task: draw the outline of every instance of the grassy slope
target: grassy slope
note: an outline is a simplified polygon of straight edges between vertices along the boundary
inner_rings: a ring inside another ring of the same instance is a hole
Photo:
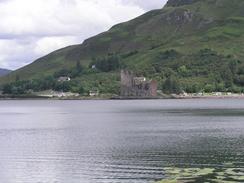
[[[192,56],[196,54],[202,49],[209,48],[222,55],[232,55],[235,59],[244,60],[244,54],[242,51],[244,48],[244,12],[243,14],[244,2],[241,0],[199,0],[192,4],[185,4],[174,6],[167,5],[163,9],[151,11],[131,21],[114,26],[109,31],[96,36],[87,40],[83,44],[68,47],[54,52],[44,57],[39,59],[31,64],[12,73],[7,76],[0,79],[1,83],[12,81],[18,76],[22,79],[27,79],[43,77],[43,75],[51,75],[55,72],[63,68],[71,67],[75,65],[77,60],[80,60],[83,65],[88,65],[91,61],[92,57],[98,57],[107,55],[109,53],[117,53],[122,55],[131,51],[138,50],[137,54],[124,58],[123,61],[128,67],[140,71],[146,71],[156,78],[157,74],[150,72],[151,66],[158,58],[158,55],[166,50],[173,49],[177,50],[182,56],[175,58],[176,65],[180,66],[186,60],[192,60],[185,64],[192,64],[193,61],[200,63],[201,59],[198,55]],[[85,80],[91,84],[92,80],[95,76],[82,76],[76,80]],[[173,67],[174,65],[167,63],[171,60],[166,59],[160,62],[163,67]],[[194,79],[198,81],[208,82],[207,76],[199,76]],[[112,74],[107,73],[102,75],[109,78]]]

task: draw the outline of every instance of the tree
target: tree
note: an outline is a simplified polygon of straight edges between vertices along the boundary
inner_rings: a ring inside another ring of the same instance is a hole
[[[15,79],[16,83],[18,81],[20,81],[20,79],[19,75],[16,75]]]
[[[82,72],[83,69],[80,63],[80,61],[77,61],[76,64],[76,69],[79,73]]]
[[[231,71],[231,72],[233,75],[237,73],[238,69],[238,61],[234,60],[229,62],[229,67]]]
[[[70,75],[70,71],[67,69],[64,68],[54,73],[54,77],[57,78],[61,77],[62,76],[69,76]]]
[[[103,72],[108,72],[116,70],[120,68],[121,68],[120,59],[120,57],[119,56],[115,54],[112,54],[106,57],[93,59],[93,60],[90,65],[90,67],[93,65],[95,65],[97,69]]]
[[[5,94],[11,94],[12,92],[12,88],[11,84],[5,84],[2,89],[4,95]]]
[[[225,84],[222,82],[218,83],[215,83],[215,85],[216,91],[223,92],[225,91]]]
[[[179,94],[181,91],[179,82],[175,77],[171,76],[167,78],[163,84],[163,88],[162,86],[164,92],[169,94],[176,93],[174,94]]]
[[[221,70],[221,76],[225,84],[226,89],[227,88],[231,88],[233,85],[233,75],[229,67],[223,67]]]
[[[233,76],[229,68],[228,70],[227,68],[224,79],[226,87],[229,88],[233,86]]]
[[[82,94],[81,95],[85,93],[85,89],[81,86],[80,85],[78,92],[80,93],[78,94]]]
[[[204,88],[204,91],[208,93],[214,92],[215,90],[215,86],[212,84],[206,84]]]
[[[56,84],[54,88],[54,90],[58,91],[67,92],[71,90],[71,84],[68,82],[60,82],[56,83]]]
[[[188,84],[184,86],[184,88],[185,92],[190,93],[199,93],[197,92],[201,91],[201,89],[202,89],[200,85],[196,83],[192,84]]]
[[[189,75],[189,72],[186,66],[184,65],[180,67],[179,67],[178,71],[181,76],[186,77]]]
[[[69,75],[73,78],[77,77],[82,74],[82,73],[84,69],[80,63],[80,61],[77,61],[76,64],[76,66],[70,70],[70,74]]]

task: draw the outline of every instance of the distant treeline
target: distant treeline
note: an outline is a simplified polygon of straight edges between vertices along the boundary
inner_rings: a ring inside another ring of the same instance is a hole
[[[134,68],[129,68],[139,75],[157,80],[159,88],[165,93],[180,93],[185,92],[189,93],[208,92],[233,92],[237,93],[244,92],[244,62],[235,58],[231,55],[221,55],[210,49],[203,49],[196,53],[189,55],[185,55],[173,49],[160,52],[152,58],[153,62],[146,62],[138,66],[134,64]],[[89,90],[96,88],[102,92],[119,94],[119,72],[121,68],[127,68],[125,60],[126,59],[139,53],[138,50],[121,55],[115,54],[109,54],[106,56],[93,58],[88,66],[83,66],[78,60],[72,68],[64,68],[56,72],[52,75],[44,77],[41,79],[26,80],[24,81],[17,77],[15,82],[3,85],[2,90],[4,94],[24,94],[30,92],[40,91],[52,89],[58,91],[69,91],[83,94],[87,94]],[[59,82],[58,78],[63,76],[71,78],[71,81]],[[116,73],[113,78],[112,78],[110,73]]]
[[[3,94],[11,94],[16,95],[21,94],[25,94],[33,92],[37,92],[51,89],[57,91],[61,91],[66,92],[70,91],[75,92],[82,94],[85,92],[83,87],[79,85],[80,84],[74,81],[64,81],[62,82],[58,81],[58,78],[63,76],[68,77],[75,78],[81,75],[85,72],[85,68],[79,63],[81,62],[77,62],[75,67],[74,67],[70,69],[63,69],[57,72],[56,72],[52,75],[44,77],[40,79],[26,80],[22,80],[17,75],[16,77],[16,81],[11,83],[6,84],[2,86],[2,90]]]
[[[114,54],[110,54],[106,57],[96,58],[93,59],[88,68],[81,65],[78,60],[74,67],[70,68],[64,68],[54,73],[53,75],[47,76],[41,79],[25,80],[21,80],[20,76],[16,76],[16,81],[11,83],[6,84],[1,87],[3,94],[11,94],[16,95],[25,94],[33,92],[37,92],[47,90],[51,90],[67,92],[69,91],[81,94],[85,94],[89,93],[88,88],[92,90],[93,89],[99,86],[91,87],[87,86],[83,86],[75,78],[79,77],[83,75],[88,75],[92,73],[107,72],[115,71],[120,69],[121,67],[120,57]],[[63,82],[58,81],[59,77],[70,77],[72,81],[61,81]],[[114,88],[113,84],[107,88]],[[111,89],[111,91],[115,91],[115,89]],[[115,92],[118,93],[118,90]]]
[[[93,58],[92,61],[89,66],[90,66],[91,69],[93,66],[97,69],[102,72],[108,72],[117,70],[121,68],[122,66],[122,64],[120,56],[119,56],[115,54],[109,54],[108,56],[99,58]]]
[[[166,93],[179,93],[184,91],[188,93],[207,92],[235,92],[237,93],[244,92],[244,62],[234,58],[234,56],[230,55],[225,56],[221,55],[214,51],[210,49],[202,49],[198,53],[190,55],[183,55],[175,50],[168,50],[159,54],[154,60],[154,62],[146,66],[144,70],[144,74],[149,76],[154,77],[161,83],[161,89]]]
[[[51,76],[49,76],[42,79],[26,80],[22,81],[18,81],[8,84],[6,84],[2,86],[2,90],[3,94],[11,94],[15,95],[26,94],[34,92],[37,92],[51,89],[57,91],[61,91],[66,92],[71,91],[76,92],[82,94],[84,93],[84,90],[82,86],[81,85],[78,89],[77,86],[78,86],[76,82],[72,81],[68,82],[61,82],[57,81],[57,79]]]

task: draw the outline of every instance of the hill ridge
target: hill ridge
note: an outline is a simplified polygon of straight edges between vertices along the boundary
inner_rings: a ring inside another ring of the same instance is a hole
[[[10,73],[11,71],[12,70],[0,68],[0,77],[3,76],[4,76]]]

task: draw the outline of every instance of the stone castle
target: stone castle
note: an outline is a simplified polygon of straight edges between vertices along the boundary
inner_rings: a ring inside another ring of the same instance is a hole
[[[133,72],[125,70],[122,70],[121,73],[121,96],[128,97],[156,97],[157,95],[157,82],[154,80],[148,80],[147,78],[143,77],[137,77]]]

